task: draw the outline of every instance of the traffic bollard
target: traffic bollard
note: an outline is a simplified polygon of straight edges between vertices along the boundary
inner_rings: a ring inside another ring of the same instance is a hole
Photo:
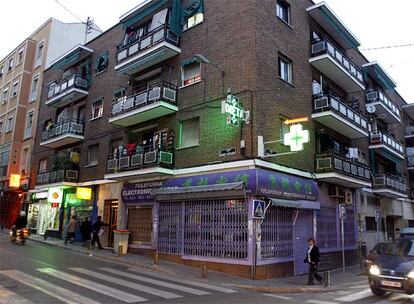
[[[330,271],[325,271],[324,274],[324,283],[325,287],[329,287],[331,284],[331,278]]]
[[[207,264],[208,263],[204,262],[202,264],[202,277],[205,278],[207,277]]]
[[[155,251],[154,253],[153,260],[154,266],[157,266],[159,262],[159,255],[158,251]]]

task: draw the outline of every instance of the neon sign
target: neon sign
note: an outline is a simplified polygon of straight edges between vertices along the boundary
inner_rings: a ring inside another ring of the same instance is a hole
[[[304,144],[309,142],[309,131],[307,130],[303,130],[303,126],[300,124],[295,124],[290,126],[290,131],[284,135],[283,145],[290,146],[290,150],[293,152],[299,151],[303,150],[303,146]]]
[[[240,99],[235,96],[228,94],[226,100],[222,100],[222,113],[227,114],[228,114],[227,120],[227,124],[239,125],[239,121],[248,121],[249,115],[249,111],[245,111],[241,104],[240,105],[239,100]]]

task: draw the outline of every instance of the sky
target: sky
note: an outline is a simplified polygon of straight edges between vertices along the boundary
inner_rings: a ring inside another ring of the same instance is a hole
[[[345,24],[361,42],[361,49],[404,44],[414,44],[414,19],[412,13],[414,9],[414,0],[408,0],[343,0],[325,0]],[[19,15],[3,13],[0,19],[0,59],[5,56],[51,16],[65,22],[78,22],[78,20],[53,0],[1,0],[1,12],[15,12],[17,6],[25,9],[19,11]],[[381,50],[362,51],[370,61],[377,60],[394,80],[397,84],[397,90],[407,102],[414,103],[414,47],[383,49]],[[84,21],[89,15],[94,18],[95,22],[101,29],[106,30],[117,22],[120,16],[141,2],[141,0],[57,0]],[[276,1],[274,0],[259,0],[263,1]],[[16,18],[21,21],[16,23]],[[12,30],[8,30],[12,24]],[[233,0],[221,0],[225,1],[235,1]]]

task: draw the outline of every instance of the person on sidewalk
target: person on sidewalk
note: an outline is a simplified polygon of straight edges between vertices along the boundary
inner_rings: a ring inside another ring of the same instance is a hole
[[[67,237],[65,241],[65,246],[69,240],[70,245],[71,244],[74,242],[76,227],[77,223],[75,215],[74,217],[73,215],[69,221],[67,229]]]
[[[105,226],[109,226],[109,225],[103,222],[101,216],[98,216],[92,227],[93,234],[92,237],[92,248],[94,247],[95,243],[96,242],[99,249],[101,249],[103,248],[100,241],[100,236],[102,236],[103,232],[103,227]]]
[[[323,279],[318,273],[318,265],[320,261],[320,256],[319,249],[316,245],[316,243],[314,239],[309,237],[308,242],[309,247],[305,258],[303,263],[308,263],[309,265],[308,285],[314,285],[314,281],[313,283],[314,278],[321,284],[323,283]]]
[[[84,246],[88,248],[89,249],[91,249],[91,239],[92,229],[92,225],[88,218],[86,217],[82,223],[80,229],[81,235],[82,233],[82,237],[84,244]]]

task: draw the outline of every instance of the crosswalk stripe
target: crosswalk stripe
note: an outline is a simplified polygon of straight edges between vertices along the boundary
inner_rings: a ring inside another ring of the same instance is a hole
[[[384,298],[386,299],[373,303],[376,304],[388,304],[391,302],[389,301],[404,300],[409,300],[411,303],[411,299],[406,297],[408,296],[403,294],[399,294],[397,295],[391,295],[390,297]]]
[[[132,279],[145,282],[152,284],[161,286],[178,290],[184,292],[197,295],[206,295],[211,293],[207,292],[175,284],[157,280],[141,276],[128,273],[109,268],[99,268],[102,270],[115,274],[126,277]]]
[[[273,294],[264,294],[265,296],[279,299],[286,300],[290,300],[293,298],[284,296]]]
[[[43,280],[25,273],[21,272],[17,270],[6,270],[4,271],[0,271],[0,273],[12,279],[17,281],[30,287],[38,290],[48,295],[64,302],[68,304],[99,304],[101,303],[91,299],[75,293],[74,292]]]
[[[371,290],[368,288],[356,293],[334,299],[335,301],[350,302],[354,302],[354,301],[362,299],[368,296],[371,296],[372,294]]]
[[[34,304],[31,301],[19,295],[0,285],[0,303],[15,304]]]
[[[147,299],[107,286],[97,283],[93,281],[81,278],[80,277],[68,274],[62,271],[57,270],[53,268],[40,268],[36,270],[62,280],[64,280],[71,283],[94,291],[103,294],[120,300],[129,303],[136,302],[140,302],[147,301]]]
[[[146,286],[137,283],[133,283],[129,281],[123,280],[115,277],[92,271],[81,268],[68,268],[71,270],[96,278],[117,284],[123,286],[134,289],[151,294],[167,299],[177,298],[182,297],[177,294]]]
[[[235,293],[238,291],[231,289],[217,286],[199,282],[195,281],[191,281],[183,279],[178,278],[174,278],[170,280],[172,280],[175,282],[181,283],[202,288],[208,289],[230,294],[231,293]],[[163,275],[164,274],[138,270],[140,269],[129,268],[128,270],[132,272],[143,274],[147,274],[147,275],[168,280],[168,278]]]

